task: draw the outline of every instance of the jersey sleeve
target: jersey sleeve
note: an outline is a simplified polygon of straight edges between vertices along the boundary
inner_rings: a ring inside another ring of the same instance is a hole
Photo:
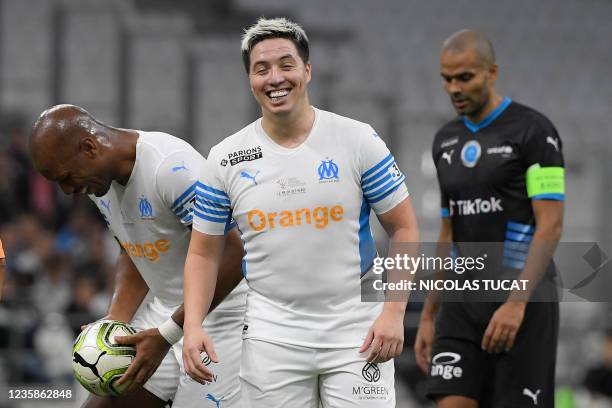
[[[193,207],[195,203],[195,192],[198,179],[205,161],[203,157],[195,151],[186,150],[174,153],[166,157],[158,167],[156,179],[157,185],[157,190],[163,202],[179,219],[181,223],[187,226],[192,225],[193,213]]]
[[[213,148],[208,159],[203,167],[195,190],[196,194],[195,199],[193,228],[197,231],[211,235],[224,235],[233,225],[233,221],[231,215],[231,205],[229,197],[224,187]]]
[[[554,126],[546,118],[537,118],[532,123],[528,129],[524,140],[523,153],[523,157],[526,167],[526,180],[528,196],[532,199],[537,200],[564,200],[564,160],[562,150],[562,142]]]
[[[408,196],[408,192],[405,182],[405,177],[397,165],[394,158],[384,142],[372,128],[368,126],[367,132],[363,137],[360,147],[359,157],[360,161],[361,185],[364,197],[369,205],[378,215],[389,211],[399,204]]]

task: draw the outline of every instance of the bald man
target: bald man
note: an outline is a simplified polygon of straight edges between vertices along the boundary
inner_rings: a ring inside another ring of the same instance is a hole
[[[561,141],[553,124],[542,114],[499,94],[496,89],[498,69],[492,44],[483,33],[464,29],[450,36],[441,47],[440,66],[444,87],[459,117],[444,125],[435,136],[432,152],[441,192],[441,226],[438,240],[441,248],[453,246],[460,257],[475,246],[463,243],[492,243],[484,271],[462,275],[463,279],[515,279],[528,281],[526,290],[488,292],[493,302],[472,295],[469,302],[445,303],[435,296],[428,299],[423,310],[415,345],[418,365],[428,374],[428,396],[436,401],[438,408],[513,407],[553,407],[556,348],[558,329],[558,310],[551,257],[560,238],[563,218],[564,176]]]
[[[182,370],[183,268],[190,237],[195,188],[204,160],[187,142],[164,133],[120,129],[105,125],[81,108],[71,105],[58,105],[43,112],[35,125],[30,138],[30,150],[35,167],[46,178],[57,183],[66,194],[87,194],[98,207],[121,249],[116,268],[115,292],[107,314],[104,318],[128,322],[139,332],[135,335],[115,338],[120,344],[135,344],[137,354],[129,369],[115,386],[121,397],[91,397],[85,402],[86,407],[162,407],[172,400],[176,407],[202,406],[209,400],[222,401],[224,407],[239,407],[240,392],[238,374],[245,295],[245,284],[237,285],[242,279],[241,262],[243,251],[240,239],[228,218],[226,231],[228,238],[223,257],[222,267],[224,276],[217,281],[221,286],[215,294],[217,303],[234,288],[238,286],[204,323],[207,331],[216,341],[220,363],[216,364],[206,359],[215,376],[211,383],[202,386],[181,374]],[[148,292],[152,295],[141,305]]]

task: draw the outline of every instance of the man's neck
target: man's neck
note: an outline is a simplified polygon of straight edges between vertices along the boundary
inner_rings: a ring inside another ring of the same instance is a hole
[[[503,97],[494,92],[493,92],[486,105],[479,111],[472,115],[467,115],[468,119],[474,124],[478,124],[494,111],[503,101]]]
[[[131,176],[136,160],[136,146],[139,135],[136,131],[112,128],[109,133],[109,138],[112,142],[114,154],[116,155],[115,166],[116,170],[116,174],[113,178],[115,181],[124,186],[127,184]]]
[[[293,148],[302,144],[308,136],[314,123],[315,115],[314,109],[307,102],[302,108],[286,115],[273,115],[264,113],[262,120],[262,126],[264,130],[270,137],[273,141],[282,146],[288,148]]]

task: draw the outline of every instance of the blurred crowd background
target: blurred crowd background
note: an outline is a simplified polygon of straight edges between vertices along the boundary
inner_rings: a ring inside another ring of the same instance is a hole
[[[81,388],[72,381],[70,348],[82,325],[104,315],[112,293],[117,244],[107,232],[102,219],[88,199],[68,197],[32,170],[27,147],[28,132],[41,111],[59,102],[80,105],[108,124],[129,128],[164,131],[189,141],[206,156],[211,146],[259,116],[240,58],[239,43],[242,30],[261,16],[288,16],[304,26],[310,38],[313,73],[310,101],[318,107],[371,123],[386,141],[406,175],[425,241],[435,241],[438,226],[439,200],[430,148],[435,131],[454,115],[439,79],[438,58],[441,41],[460,28],[475,28],[488,33],[496,49],[500,72],[498,89],[515,100],[540,110],[556,124],[564,144],[567,198],[563,240],[595,242],[612,257],[612,223],[608,214],[612,193],[612,145],[611,141],[612,85],[608,75],[612,60],[612,2],[605,0],[470,1],[336,0],[287,1],[263,0],[0,0],[0,232],[7,258],[7,277],[0,304],[0,407],[28,406],[8,399],[7,389],[23,386]],[[558,407],[611,407],[612,371],[612,310],[609,303],[563,302],[558,360]],[[406,319],[406,352],[397,362],[398,408],[427,406],[422,395],[422,380],[411,351],[420,305],[412,303]],[[604,275],[602,282],[612,287],[612,277]]]

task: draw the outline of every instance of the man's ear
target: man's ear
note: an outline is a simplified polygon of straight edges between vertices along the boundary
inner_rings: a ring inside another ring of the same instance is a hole
[[[499,68],[497,64],[493,63],[488,67],[489,75],[490,80],[494,83],[497,79],[498,75],[498,70]]]
[[[92,138],[88,137],[83,137],[85,138],[82,138],[79,144],[79,150],[88,157],[91,158],[95,158],[99,153],[98,147],[96,143]]]

